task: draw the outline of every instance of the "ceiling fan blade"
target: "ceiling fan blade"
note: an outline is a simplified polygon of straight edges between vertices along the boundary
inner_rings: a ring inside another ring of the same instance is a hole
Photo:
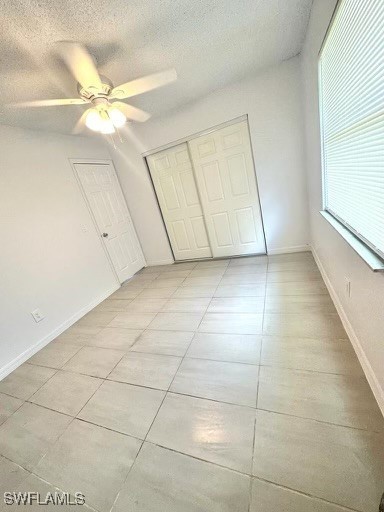
[[[144,122],[148,120],[151,116],[150,114],[146,112],[131,105],[129,105],[125,103],[117,101],[112,103],[112,106],[116,107],[124,113],[128,119],[140,122]]]
[[[124,99],[147,92],[171,83],[177,79],[177,74],[175,69],[169,69],[169,70],[157,73],[128,82],[118,86],[113,89],[110,95],[111,98]]]
[[[63,41],[58,44],[58,51],[69,69],[75,78],[81,85],[85,89],[102,90],[102,83],[93,58],[85,47],[78,43],[67,41]]]
[[[75,99],[55,99],[43,100],[29,101],[9,104],[8,106],[16,108],[35,107],[55,106],[70,105],[81,105],[89,102],[79,98]]]
[[[88,114],[91,109],[87,109],[82,115],[77,122],[71,133],[74,135],[81,133],[85,128],[85,121]]]

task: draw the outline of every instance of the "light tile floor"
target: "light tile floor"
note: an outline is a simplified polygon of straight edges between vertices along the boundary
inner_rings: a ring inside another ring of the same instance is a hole
[[[88,508],[101,512],[334,512],[349,511],[376,512],[384,485],[384,422],[313,259],[309,253],[186,263],[145,269],[0,383],[0,491],[49,491],[84,492]],[[0,509],[16,509],[0,503]],[[44,510],[58,510],[50,505]],[[74,506],[62,509],[80,510]]]

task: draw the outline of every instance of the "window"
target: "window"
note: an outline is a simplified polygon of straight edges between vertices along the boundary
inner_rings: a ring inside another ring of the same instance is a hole
[[[384,258],[384,0],[340,0],[320,53],[319,64],[320,109],[322,144],[323,188],[324,209],[336,218],[380,256]]]

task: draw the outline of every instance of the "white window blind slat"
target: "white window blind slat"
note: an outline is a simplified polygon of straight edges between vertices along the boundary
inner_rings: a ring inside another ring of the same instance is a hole
[[[321,123],[324,208],[344,224],[382,257],[384,257],[384,0],[340,0],[337,11],[328,32],[319,57],[319,79]]]

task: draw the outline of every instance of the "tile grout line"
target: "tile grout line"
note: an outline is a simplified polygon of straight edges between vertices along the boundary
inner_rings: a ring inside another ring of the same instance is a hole
[[[369,434],[382,435],[384,434],[384,430],[376,430],[343,424],[337,423],[304,416],[300,416],[287,413],[279,411],[276,411],[258,407],[256,410],[258,411],[262,411],[267,413],[280,415],[292,418],[300,419],[309,421],[338,428],[347,429],[360,432],[365,432]]]
[[[379,431],[368,429],[363,429],[356,427],[345,425],[341,425],[337,423],[326,422],[322,420],[316,420],[314,421],[319,421],[323,423],[328,423],[332,425],[339,426],[343,426],[347,428],[352,428],[354,429],[368,431],[377,432]],[[296,416],[287,414],[288,416],[292,416],[300,418],[313,419],[305,416]],[[188,395],[188,394],[173,392],[176,394],[178,394],[186,396],[195,396],[193,395]],[[55,374],[50,378],[53,378],[56,373],[62,369],[55,369]],[[108,376],[107,378],[93,377],[95,378],[107,380]],[[194,335],[188,347],[188,349],[193,340],[195,336],[195,335]],[[30,403],[35,403],[27,399],[26,401]],[[114,382],[120,382],[125,383],[127,382],[121,381],[116,381]],[[278,411],[268,411],[271,412],[279,413]],[[183,359],[187,357],[186,352]],[[221,402],[223,403],[227,403],[231,404],[231,402]],[[219,400],[211,400],[214,401],[220,402]],[[41,387],[45,385],[45,383],[43,383]],[[28,398],[31,398],[37,391],[30,397]],[[148,388],[151,389],[158,389],[156,388]],[[204,399],[209,400],[209,397]],[[242,404],[232,404],[235,405],[240,405]],[[148,387],[146,386],[141,386],[146,388]],[[56,410],[52,409],[50,410],[54,411]],[[203,398],[201,397],[195,397],[198,398]],[[248,406],[244,405],[243,406],[247,407]],[[64,413],[60,412],[62,413],[60,414],[66,414]],[[68,371],[66,370],[61,370],[64,371]],[[74,373],[78,373],[76,372],[71,372]],[[115,366],[118,364],[117,362]],[[99,387],[102,385],[101,383]],[[134,385],[136,384],[132,384],[130,385]],[[36,404],[34,405],[38,405],[40,404]],[[61,411],[57,411],[55,412],[59,412]],[[208,304],[207,309],[209,306]],[[243,364],[241,363],[240,363],[238,364]],[[302,371],[307,371],[305,370],[304,370]],[[11,395],[10,395],[8,396],[13,396]],[[283,413],[282,413],[280,414],[285,414]],[[211,301],[213,300],[212,298]],[[108,380],[112,380],[110,379],[109,379]],[[196,330],[195,333],[196,334]]]
[[[176,376],[184,360],[192,342],[196,334],[197,330],[195,330],[193,335],[184,354],[184,356],[182,357],[178,367],[166,391],[165,395],[161,404],[150,426],[144,439],[144,443],[145,442],[152,427],[156,419],[161,407],[163,404],[168,394]],[[199,324],[196,329],[198,329],[201,323],[205,313],[203,313],[202,317]],[[209,306],[212,299],[211,300],[208,304],[206,309],[205,312],[207,311]]]
[[[115,505],[124,486],[127,481],[128,477],[134,466],[138,458],[145,441],[141,439],[141,443],[140,446],[132,463],[122,484],[117,492],[112,504],[109,510],[109,512],[111,512]]]
[[[128,473],[130,472],[139,454],[144,443],[145,442],[152,443],[149,441],[145,441],[153,424],[165,399],[169,393],[179,394],[185,396],[194,396],[192,395],[186,395],[182,393],[172,392],[169,390],[172,385],[180,368],[181,365],[185,359],[188,359],[187,353],[191,345],[197,334],[198,330],[194,331],[188,331],[194,333],[185,352],[175,373],[170,384],[165,392],[162,402],[159,407],[152,423],[148,430],[147,434],[142,442],[141,446],[136,455],[135,460],[129,470]],[[361,430],[371,432],[371,430],[364,429],[331,423],[322,421],[323,420],[318,420],[311,418],[299,416],[294,416],[290,414],[282,413],[275,411],[269,411],[265,409],[258,409],[259,382],[260,370],[261,366],[269,366],[274,367],[273,365],[261,365],[261,358],[263,346],[264,341],[261,338],[260,354],[259,369],[257,389],[256,400],[256,410],[261,410],[275,414],[283,414],[281,415],[291,416],[321,423],[325,423],[336,426],[339,426],[343,428],[350,428],[354,430]],[[215,297],[214,296],[222,280],[225,275],[226,271],[225,271],[220,280],[219,279],[219,283],[216,287],[213,296],[209,297],[208,305],[201,319],[197,328],[199,329],[204,317],[207,313],[208,309]],[[31,398],[50,380],[60,371],[68,371],[63,369],[66,363],[62,367],[58,369],[53,369],[56,370],[54,374],[35,391],[29,398]],[[265,287],[264,294],[264,304],[262,326],[262,332],[260,336],[263,338],[264,336],[263,332],[264,328],[264,324],[266,303],[267,291]],[[166,298],[166,303],[162,307],[163,309],[167,303],[172,299],[177,290],[181,288],[182,283],[188,278],[186,276],[180,284],[172,294],[171,296]],[[327,503],[333,503],[318,497],[305,494],[301,491],[297,491],[296,489],[290,489],[300,494],[301,494],[318,499]],[[64,431],[59,437],[53,444],[54,445],[72,423],[74,418],[80,421],[86,421],[79,418],[70,416],[72,420],[68,425]],[[134,345],[143,333],[148,330],[154,330],[146,327],[138,337],[133,344],[125,353],[126,354],[131,351],[132,346]],[[113,370],[119,363],[124,356],[123,354],[122,356],[113,369],[109,373],[106,378],[94,377],[106,381],[111,379],[107,379]],[[180,453],[186,456],[198,459],[199,460],[205,460],[203,459],[199,459],[191,455],[185,454],[182,452],[178,452],[177,450],[173,450],[167,447],[163,447],[168,450],[175,451],[176,453]],[[100,385],[93,394],[88,400],[78,414],[80,414],[81,411],[97,391],[101,387],[102,383]],[[252,482],[252,478],[255,478],[259,480],[268,482],[268,480],[264,480],[261,478],[252,476],[252,469],[250,476]],[[254,429],[253,449],[252,456],[253,461],[254,448],[255,438],[255,431]],[[215,463],[208,461],[204,461],[217,466],[222,467],[226,468],[226,466],[221,466]],[[86,345],[81,345],[77,353],[71,357],[69,361]],[[118,432],[113,430],[106,427],[102,427],[101,425],[93,424],[99,427],[106,428],[107,430],[111,430],[114,432]],[[288,487],[285,487],[275,483],[276,482],[270,482],[280,487],[289,489]],[[291,369],[293,370],[304,371],[304,372],[309,371],[313,370],[297,369]],[[156,278],[152,280],[152,282],[161,277],[161,272]],[[276,337],[278,335],[265,335],[266,339],[269,336],[273,337],[274,336]],[[57,412],[61,414],[66,414],[56,410],[52,409],[50,410]],[[161,308],[156,314],[154,318],[163,310]],[[221,402],[218,400],[211,400],[213,401],[221,403],[229,403],[227,402]],[[22,403],[32,403],[27,399]],[[318,372],[314,370],[312,372],[319,373],[329,373],[327,372]],[[269,268],[269,259],[267,259],[267,268]],[[136,298],[129,301],[135,300],[139,296],[141,292],[139,292],[138,296],[134,297]],[[230,265],[230,261],[225,268],[228,269]],[[205,398],[199,397],[195,397],[205,400],[210,400]],[[215,333],[218,334],[232,334],[230,333]],[[125,383],[134,386],[138,386],[135,384]],[[107,326],[101,328],[101,330],[108,327],[109,323]],[[40,407],[45,407],[38,404],[34,404]],[[345,510],[354,510],[347,507]],[[232,471],[237,471],[230,468],[227,468],[228,469]],[[194,270],[192,268],[188,276]],[[184,332],[178,330],[173,332]],[[116,502],[119,493],[118,493],[115,500]],[[231,363],[230,361],[220,361],[225,362]],[[203,359],[201,358],[191,358],[194,359]],[[197,263],[194,268],[196,270]],[[45,454],[41,460],[47,455]],[[158,389],[156,388],[148,388],[151,389]],[[239,363],[242,364],[248,364],[246,363]],[[39,364],[34,366],[40,366]],[[238,404],[232,404],[234,405],[240,405]],[[134,437],[133,435],[128,437]],[[238,333],[232,333],[235,334],[240,334]],[[77,372],[71,372],[74,373],[79,373]],[[119,434],[128,435],[121,433]],[[115,315],[117,316],[119,312]],[[141,387],[146,387],[145,385]],[[166,329],[165,331],[170,329]],[[92,424],[94,423],[88,422]],[[250,283],[253,284],[257,283]],[[162,329],[159,330],[162,331]],[[294,336],[291,337],[294,338]],[[86,375],[88,374],[83,374]],[[119,381],[114,381],[117,382]],[[13,395],[8,395],[11,396]],[[372,431],[375,432],[377,431]]]
[[[195,330],[193,335],[184,354],[176,371],[170,383],[162,401],[152,422],[150,426],[144,439],[144,442],[146,442],[149,433],[155,421],[164,402],[170,391],[169,391],[179,370],[184,360],[192,342],[195,337],[197,330]],[[210,304],[212,300],[212,297],[208,304],[205,312],[207,311]],[[198,329],[201,323],[205,313],[204,313],[197,328]]]
[[[72,373],[98,379],[107,380],[124,383],[126,381],[118,381],[114,379],[110,379],[110,375],[122,358],[130,353],[135,353],[156,355],[168,357],[174,357],[179,358],[183,356],[172,354],[167,354],[155,352],[151,352],[136,350],[132,350],[144,332],[148,332],[147,328],[139,336],[127,351],[120,350],[124,353],[121,358],[112,369],[106,377],[102,377],[89,373],[67,369],[63,367],[57,368],[29,363],[28,364],[34,367],[43,368],[54,370],[54,374],[41,384],[38,389],[26,398],[22,398],[4,390],[0,391],[1,394],[23,401],[27,401],[48,382],[53,378],[56,373],[63,372]],[[349,373],[341,373],[319,370],[314,370],[306,368],[298,368],[291,366],[284,366],[262,363],[263,364],[235,360],[214,359],[208,357],[190,356],[186,355],[185,358],[189,359],[231,364],[253,366],[258,366],[270,368],[274,368],[278,370],[285,370],[307,374],[329,375],[349,378],[357,381],[361,380],[365,382],[364,375]],[[258,336],[263,339],[264,335],[256,334],[220,333],[211,333],[201,332],[201,334],[223,334],[231,336]],[[189,333],[193,334],[192,341],[199,332],[193,331],[169,331],[175,333]],[[127,382],[127,384],[154,389],[159,389]],[[110,350],[107,348],[99,347],[95,347],[91,345],[86,345],[85,348],[100,348],[106,350]],[[260,340],[261,345],[264,342]]]
[[[175,291],[169,298],[166,298],[166,301],[162,308],[161,308],[159,312],[164,312],[164,309],[169,302],[171,301],[174,294],[177,290],[180,287],[177,287]],[[188,274],[186,278],[185,279],[190,275],[193,269],[191,269]],[[146,329],[147,331],[147,328]]]
[[[314,335],[299,335],[293,334],[288,336],[279,334],[274,334],[258,332],[228,332],[206,331],[198,331],[201,332],[215,334],[249,335],[259,335],[264,337],[293,339],[298,338],[305,340],[322,340],[331,342],[350,342],[348,338],[333,337],[328,335],[322,335],[318,337],[314,337]],[[163,329],[150,327],[150,325],[157,315],[159,313],[165,313],[162,311],[157,312],[142,313],[145,314],[155,314],[154,319],[149,323],[147,327],[140,327],[142,328],[133,327],[111,326],[108,325],[104,328],[119,329],[124,329],[128,331],[141,330],[180,332],[194,332],[187,329],[173,329],[169,328]],[[208,313],[214,315],[244,315],[249,316],[258,315],[263,316],[263,312],[255,313],[216,313]],[[187,314],[188,312],[174,311],[169,313],[174,313]],[[302,316],[299,313],[289,313],[288,315]],[[217,297],[198,297],[201,298],[210,298],[212,303],[212,299],[217,299]],[[282,313],[270,313],[273,315],[279,316]],[[95,346],[93,345],[81,345],[80,348],[87,346]],[[43,365],[38,365],[26,362],[35,366],[41,366]],[[98,348],[109,348],[107,347],[95,347]],[[248,297],[241,297],[246,299]],[[239,298],[238,296],[233,298]],[[331,314],[326,316],[332,316]],[[197,312],[196,314],[201,314]]]
[[[263,335],[264,325],[265,305],[266,299],[266,291],[265,289],[264,300],[263,321],[262,330],[262,334],[260,335]],[[224,273],[217,286],[216,287],[216,291],[219,286],[228,268],[229,264],[228,264]],[[205,313],[206,314],[212,301],[214,297],[215,296],[213,296],[210,301]],[[179,366],[179,369],[181,364],[187,356],[186,352]],[[261,358],[260,357],[259,372],[259,376],[260,374]],[[259,381],[258,380],[257,399],[258,397],[259,385]],[[199,325],[200,326],[203,319],[205,315],[203,315],[202,319]],[[263,341],[261,341],[261,351],[262,349],[262,345]],[[269,259],[267,262],[267,267],[269,264]],[[195,334],[193,338],[191,339],[193,340],[196,334],[196,331]],[[182,283],[181,283],[178,289],[180,288]],[[175,373],[174,377],[175,379],[176,374]],[[193,342],[191,341],[190,345]],[[186,396],[190,396],[192,395],[188,395]],[[173,382],[174,379],[171,381]],[[175,393],[178,394],[180,393]],[[228,402],[223,402],[226,403]],[[312,418],[307,418],[310,419]]]
[[[183,455],[184,457],[188,457],[224,470],[235,473],[242,476],[247,477],[251,480],[258,480],[275,486],[284,489],[295,492],[301,495],[311,498],[316,499],[322,502],[338,506],[347,511],[356,512],[363,512],[356,509],[352,509],[343,505],[333,502],[327,500],[318,496],[307,493],[284,485],[261,477],[252,475],[251,473],[247,473],[212,461],[193,455],[178,451],[178,450],[150,441],[145,441],[152,445],[177,454]]]
[[[280,414],[288,416],[297,418],[306,419],[339,427],[349,428],[355,430],[377,433],[381,433],[381,431],[372,429],[366,429],[359,427],[330,422],[313,418],[306,416],[301,416],[285,413],[280,411],[276,411],[267,409],[263,409],[256,407],[256,409],[276,414]],[[31,399],[40,388],[28,398],[22,403],[26,402],[49,410],[75,418],[79,419],[77,417],[83,409],[88,402],[98,390],[102,386],[103,382],[102,382],[93,394],[84,405],[80,411],[76,416],[71,416],[71,415],[31,401]],[[172,391],[173,394],[184,396],[188,396],[199,399],[207,400],[218,403],[224,403],[230,405],[252,408],[252,406],[219,400],[198,396],[192,395],[187,393],[183,393]],[[99,380],[104,381],[116,382],[133,386],[141,387],[147,389],[159,390],[159,388],[152,387],[129,383],[129,382],[110,379],[107,377],[95,377],[85,374],[80,374],[81,375],[85,375]],[[40,386],[43,387],[54,375],[60,371],[71,373],[79,374],[79,373],[66,370],[57,369],[53,375],[44,383]],[[195,337],[196,331],[188,346],[187,352]],[[187,358],[186,352],[180,363],[179,368],[184,359]],[[6,395],[14,398],[18,398],[11,395]],[[266,366],[264,365],[258,365],[260,370],[260,366]],[[248,364],[246,363],[237,363],[240,364]],[[16,412],[15,410],[11,416]],[[223,362],[222,360],[217,362]],[[180,357],[178,356],[172,356],[175,357]],[[227,362],[230,364],[232,362]],[[115,366],[117,366],[117,362]]]
[[[183,397],[188,397],[200,400],[204,400],[210,402],[249,409],[255,411],[262,411],[267,413],[280,415],[288,417],[311,421],[321,424],[332,426],[338,428],[344,428],[356,431],[382,435],[384,431],[359,427],[322,420],[305,416],[300,416],[279,411],[242,404],[214,399],[175,391],[161,389],[117,380],[98,378],[100,380],[108,382],[113,382],[139,388],[168,393]],[[83,408],[79,412],[76,416],[54,409],[45,405],[41,405],[31,401],[28,399],[23,402],[69,417],[73,419],[77,419],[86,423],[90,423],[105,429],[130,437],[137,437],[119,431],[78,417]],[[94,394],[98,391],[102,384],[101,383]],[[92,398],[93,394],[88,401]]]
[[[124,485],[127,480],[129,474],[133,467],[142,448],[147,440],[148,436],[157,417],[164,402],[175,379],[180,367],[184,360],[191,344],[195,336],[197,331],[194,331],[194,334],[185,352],[183,357],[181,359],[178,367],[166,391],[158,409],[149,427],[147,432],[141,445],[134,461],[128,473],[123,485]],[[213,299],[211,298],[197,328],[198,329],[207,311],[209,306]],[[123,487],[122,486],[116,496],[113,504],[110,510],[112,511],[113,507],[114,506]],[[179,289],[180,287],[176,288]]]
[[[184,359],[186,353],[189,348],[190,344],[192,343],[193,337],[192,337],[183,358],[181,358],[180,362],[171,382],[170,383],[167,389],[164,393],[163,399],[162,400],[150,425],[137,453],[135,458],[132,464],[122,485],[116,495],[113,503],[110,509],[111,512],[114,507],[131,471],[133,468],[140,453],[142,448],[146,441],[149,433],[155,421],[164,402],[168,394],[168,392],[179,369]],[[145,328],[143,332],[145,332]],[[179,287],[176,288],[179,289]],[[156,318],[157,314],[155,317]]]
[[[254,464],[255,449],[256,437],[257,411],[259,394],[260,382],[260,373],[262,353],[263,343],[262,333],[261,335],[260,346],[259,358],[258,375],[257,379],[256,402],[256,407],[254,420],[253,437],[252,447],[251,466],[251,476],[249,486],[249,507],[248,512],[252,511],[251,510],[252,502],[252,496],[253,480],[252,480]],[[264,322],[265,309],[266,295],[266,291],[265,289],[264,299],[263,316],[261,330],[263,334]],[[268,266],[268,259],[267,264]]]
[[[150,325],[157,317],[160,313],[164,312],[163,310],[170,300],[173,300],[174,298],[175,293],[181,288],[186,288],[182,286],[182,285],[189,276],[194,269],[196,268],[197,264],[196,265],[192,270],[191,268],[191,270],[186,278],[184,278],[180,285],[176,287],[176,289],[171,295],[168,299],[166,303],[161,309],[161,310],[157,312],[155,316],[151,321],[146,327],[143,332],[147,330],[160,330],[176,332],[182,332],[184,331],[182,330],[178,330],[172,331],[172,329],[149,329]],[[202,316],[202,318],[205,314],[212,300],[212,296],[205,311]],[[197,328],[200,326],[202,319],[201,319]],[[184,332],[193,332],[191,331],[185,330]],[[215,289],[216,292],[218,286],[218,284]],[[139,340],[137,339],[133,345]],[[193,298],[197,298],[199,297],[195,297]],[[206,297],[202,297],[200,298],[204,298]],[[192,331],[195,332],[197,331]]]
[[[315,495],[307,493],[303,491],[295,489],[267,479],[261,478],[263,477],[255,476],[251,475],[251,479],[259,480],[260,481],[298,494],[312,499],[318,500],[323,503],[340,507],[341,511],[344,510],[350,512],[364,512],[357,509],[353,509],[344,505],[334,502],[325,499]]]
[[[178,454],[207,464],[248,478],[252,481],[253,480],[258,480],[275,486],[280,488],[285,489],[310,498],[318,500],[327,504],[335,505],[339,507],[343,510],[350,512],[364,512],[357,509],[352,509],[343,505],[327,500],[318,496],[310,494],[300,490],[286,486],[272,480],[265,479],[261,477],[253,475],[250,473],[243,472],[237,469],[232,468],[191,454],[179,451],[173,448],[150,441],[144,441],[147,443],[170,452]]]
[[[40,405],[32,402],[29,402],[37,406],[42,407],[46,409],[51,410],[57,413],[66,415],[67,416],[71,418],[71,420],[63,431],[57,438],[49,447],[47,451],[41,458],[34,467],[32,471],[37,468],[37,467],[45,458],[51,451],[56,444],[67,431],[77,418],[77,416],[89,401],[94,395],[100,387],[102,384],[103,379],[98,379],[101,381],[99,385],[89,398],[87,401],[77,414],[74,416],[52,409]],[[99,428],[103,428],[100,425]],[[56,485],[52,484],[50,484],[54,486]]]
[[[144,441],[147,443],[152,445],[174,453],[179,454],[185,457],[200,461],[218,468],[250,478],[250,480],[258,480],[275,486],[284,489],[291,491],[310,498],[316,499],[322,502],[338,506],[347,511],[356,512],[363,512],[356,509],[352,509],[343,505],[333,502],[327,500],[318,496],[310,494],[300,490],[286,486],[272,480],[265,479],[259,476],[252,475],[252,473],[246,473],[236,469],[216,463],[206,459],[182,452],[172,448],[150,441]],[[0,456],[41,480],[54,487],[60,489],[55,485],[41,477],[32,470],[28,469],[4,455]],[[140,441],[144,444],[142,439],[131,436],[127,436]],[[87,506],[93,510],[98,510],[88,505]],[[110,429],[106,429],[115,433],[117,432]],[[133,462],[129,472],[130,472],[134,464]],[[69,491],[61,491],[65,493]],[[136,455],[135,460],[136,462],[137,457]]]
[[[197,355],[191,356],[186,355],[187,360],[188,359],[223,363],[239,365],[238,364],[250,366],[259,366],[269,368],[274,368],[280,370],[287,370],[293,372],[298,372],[312,374],[329,375],[352,378],[353,379],[366,381],[364,375],[356,375],[352,373],[339,373],[328,371],[315,370],[303,368],[299,368],[269,364],[261,364],[236,360],[220,359],[214,359],[209,357],[195,356]],[[131,348],[127,354],[131,352],[143,354],[148,354],[171,357],[184,357],[172,354],[165,354],[158,352],[150,352],[138,350],[131,350]],[[257,334],[253,335],[249,334],[237,334],[196,332],[196,334],[222,334],[232,336],[258,336],[262,337],[262,335]],[[191,332],[193,331],[168,331],[170,332],[180,333]],[[82,375],[87,375],[93,377],[97,377],[90,374],[76,372]],[[139,339],[132,345],[133,348]],[[262,344],[262,340],[260,340],[260,344]],[[160,331],[163,332],[168,332],[166,331]]]
[[[22,403],[8,416],[6,418],[1,424],[0,422],[0,427],[14,414],[23,406],[26,401],[26,400],[21,399],[5,393],[0,392],[0,396],[2,394],[13,399],[21,401]],[[0,452],[0,457],[2,456]]]
[[[43,478],[35,473],[34,474],[34,470],[36,466],[31,470],[30,470],[16,462],[4,455],[0,455],[0,457],[2,457],[5,459],[28,473],[28,475],[21,481],[19,485],[22,485],[30,476],[34,476],[35,477],[39,480],[49,485],[63,493],[67,493],[70,494],[70,492],[62,489],[55,484],[54,484]],[[95,508],[85,503],[86,508],[93,511],[98,512],[100,512]]]
[[[161,402],[151,423],[143,440],[132,464],[127,474],[125,479],[116,495],[110,510],[111,512],[115,505],[124,486],[128,478],[130,473],[134,467],[137,459],[141,451],[141,450],[145,443],[148,435],[152,427],[165,400],[167,396],[168,390],[166,390],[163,397]],[[175,376],[183,360],[182,358],[177,369],[174,376]],[[173,378],[168,388],[169,389],[173,381]],[[135,344],[141,336],[141,334],[135,342]],[[191,340],[190,344],[193,341]],[[145,328],[143,332],[145,332]]]
[[[310,494],[300,490],[285,486],[272,480],[265,479],[261,477],[252,475],[252,473],[246,473],[236,469],[216,463],[206,459],[193,455],[178,451],[178,450],[156,443],[152,441],[144,441],[147,443],[152,445],[174,453],[179,454],[185,457],[200,461],[212,466],[250,478],[250,480],[257,480],[268,483],[277,487],[298,493],[299,494],[311,498],[316,499],[322,502],[338,506],[347,511],[356,512],[364,512],[357,509],[352,509],[343,505],[333,502],[327,500],[318,496]]]

